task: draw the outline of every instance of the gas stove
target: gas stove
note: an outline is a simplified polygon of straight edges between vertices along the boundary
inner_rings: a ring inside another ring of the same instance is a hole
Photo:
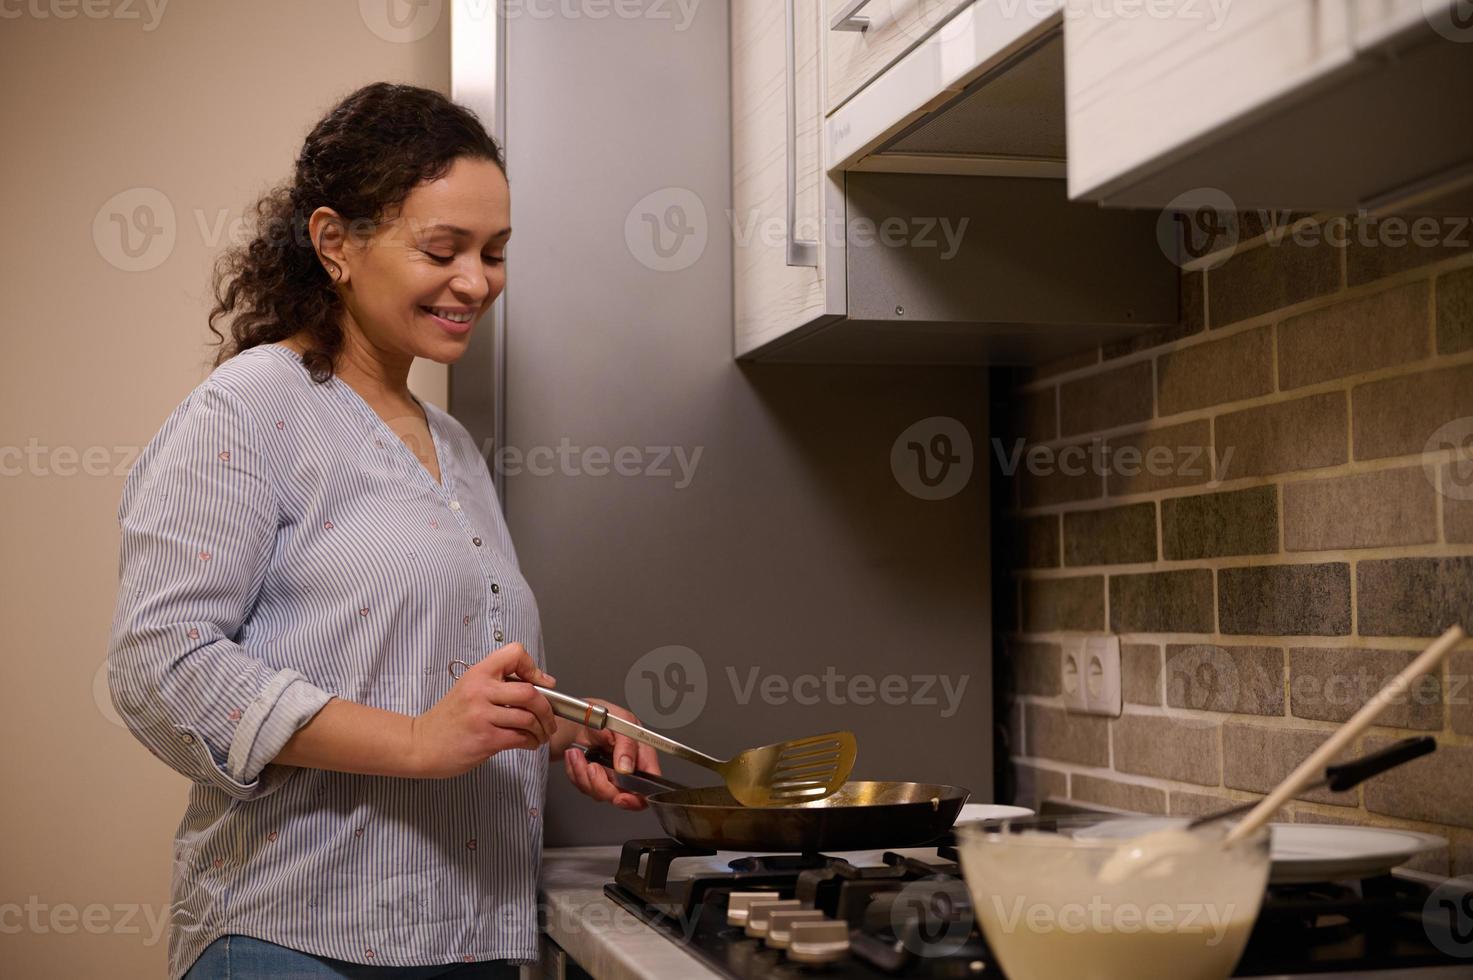
[[[719,973],[736,980],[842,980],[899,976],[932,978],[1003,977],[975,923],[953,840],[949,835],[929,847],[842,854],[738,855],[687,846],[666,838],[636,839],[624,844],[615,880],[604,886],[607,896]],[[1473,977],[1473,960],[1438,948],[1422,919],[1432,893],[1429,885],[1394,873],[1362,880],[1303,885],[1271,885],[1235,977],[1363,977],[1432,980]]]

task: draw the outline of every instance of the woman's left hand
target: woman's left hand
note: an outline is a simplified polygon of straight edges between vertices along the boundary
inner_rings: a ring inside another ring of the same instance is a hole
[[[570,781],[582,793],[601,802],[609,802],[623,810],[643,810],[647,805],[642,795],[620,789],[604,766],[588,762],[583,751],[571,749],[562,753],[564,768]],[[616,770],[629,773],[636,769],[656,774],[660,773],[657,751],[649,746],[638,743],[624,735],[617,735],[607,730],[594,730],[578,725],[572,742],[587,748],[605,750],[615,761]],[[639,724],[638,719],[629,710],[605,701],[590,698],[585,700],[607,707],[609,714]]]

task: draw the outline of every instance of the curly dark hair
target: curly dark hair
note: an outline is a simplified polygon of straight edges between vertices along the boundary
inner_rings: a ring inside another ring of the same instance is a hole
[[[307,220],[318,207],[332,207],[352,230],[371,228],[397,208],[419,182],[441,178],[458,158],[488,159],[505,173],[502,151],[472,112],[434,91],[420,87],[379,82],[358,89],[333,107],[309,133],[295,164],[293,177],[262,196],[254,206],[254,240],[227,250],[216,262],[214,274],[214,307],[207,322],[216,339],[215,367],[251,347],[283,340],[304,330],[312,341],[304,360],[315,383],[329,381],[342,346],[341,299],[310,238]],[[229,316],[229,339],[216,328],[217,319]]]

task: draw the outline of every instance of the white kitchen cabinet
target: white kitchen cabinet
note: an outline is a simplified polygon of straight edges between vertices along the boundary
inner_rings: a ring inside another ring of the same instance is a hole
[[[826,0],[825,9],[827,92],[826,113],[830,113],[936,30],[955,13],[974,0]]]
[[[1188,209],[1200,206],[1389,213],[1412,209],[1440,209],[1462,214],[1473,198],[1473,101],[1461,96],[1473,89],[1473,30],[1464,0],[1237,0],[1216,13],[1207,3],[1195,6],[1200,16],[1122,17],[1120,5],[1071,0],[1065,21],[1067,167],[1071,199],[1123,207]]]
[[[822,164],[821,6],[808,0],[744,0],[731,6],[732,212],[735,352],[739,358],[777,338],[830,322],[843,308],[843,277],[829,277],[825,268],[833,235],[823,233],[822,214],[835,189]]]
[[[1305,87],[1353,58],[1347,0],[1238,0],[1224,7],[1218,20],[1207,3],[1196,6],[1199,16],[1121,16],[1122,6],[1070,0],[1065,19],[1068,173],[1070,197],[1106,201],[1141,168],[1190,150],[1198,141],[1244,123],[1281,96]]]
[[[960,11],[825,118],[820,49],[834,37],[821,5],[801,0],[746,0],[731,7],[735,355],[743,360],[799,363],[982,364],[1050,360],[1098,343],[1176,323],[1179,272],[1157,245],[1154,216],[1070,204],[1062,178],[1063,118],[1061,0],[1025,2],[1014,11],[987,0],[962,5]],[[935,163],[945,139],[927,127],[927,105],[956,109],[940,126],[966,139],[959,172],[889,170],[898,158]]]
[[[1348,0],[1350,11],[1349,20],[1353,44],[1358,48],[1369,47],[1424,19],[1428,8],[1424,6],[1424,0]]]

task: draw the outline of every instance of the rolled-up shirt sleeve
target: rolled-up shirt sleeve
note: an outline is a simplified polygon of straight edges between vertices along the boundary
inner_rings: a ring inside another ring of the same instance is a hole
[[[270,763],[285,743],[333,697],[295,669],[277,669],[237,642],[257,600],[273,555],[279,523],[277,497],[262,432],[237,395],[207,380],[177,407],[128,475],[118,515],[121,528],[118,601],[108,648],[108,681],[114,705],[131,732],[149,751],[189,779],[216,787],[237,799],[248,800],[271,793],[294,770]]]

